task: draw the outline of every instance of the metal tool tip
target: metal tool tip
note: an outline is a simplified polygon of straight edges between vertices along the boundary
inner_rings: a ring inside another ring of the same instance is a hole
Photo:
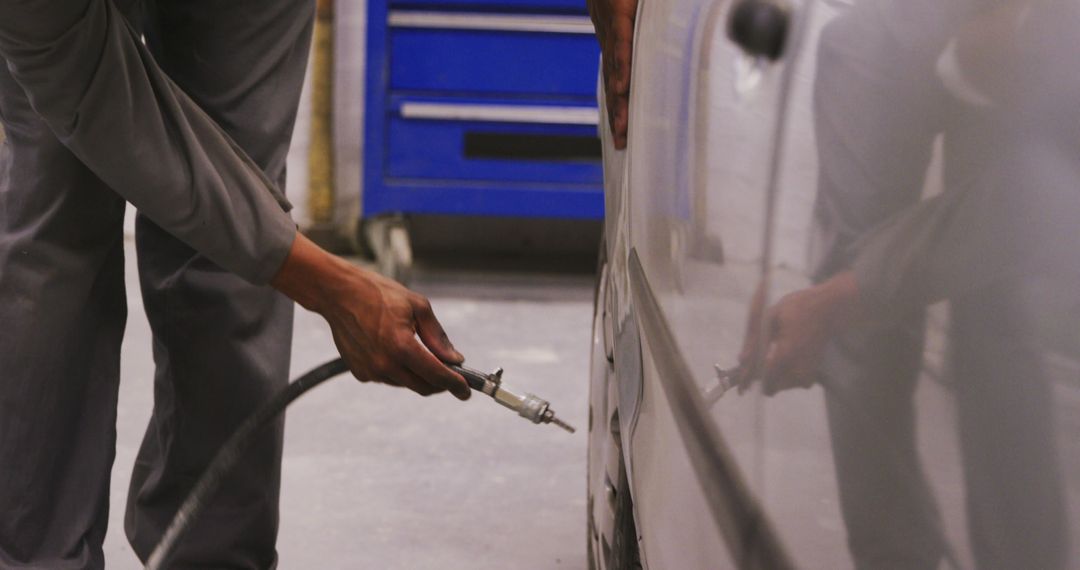
[[[557,418],[553,417],[551,422],[562,428],[570,433],[575,433],[576,429],[573,427]]]

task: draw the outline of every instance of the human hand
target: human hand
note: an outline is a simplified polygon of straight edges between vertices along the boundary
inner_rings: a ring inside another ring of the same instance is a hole
[[[464,359],[453,347],[426,298],[381,275],[359,268],[325,252],[299,233],[288,258],[273,281],[274,286],[304,306],[322,315],[330,325],[337,348],[354,376],[363,382],[374,381],[407,388],[425,396],[449,390],[459,399],[467,400],[472,394],[464,379],[443,363],[461,363]]]
[[[627,141],[630,80],[634,30],[638,0],[587,0],[588,9],[595,27],[597,37],[602,53],[602,72],[609,124],[612,132],[615,149],[625,149]]]
[[[759,287],[752,302],[735,382],[743,391],[754,379],[761,378],[765,395],[772,395],[784,390],[798,387],[809,388],[817,381],[824,349],[828,341],[855,321],[858,309],[858,289],[852,273],[845,272],[817,285],[787,295],[770,308],[764,310],[764,287]]]

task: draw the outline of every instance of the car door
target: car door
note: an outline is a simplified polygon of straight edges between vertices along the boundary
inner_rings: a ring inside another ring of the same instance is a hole
[[[838,478],[828,404],[863,418],[875,412],[844,396],[827,398],[826,383],[765,397],[756,383],[745,390],[726,388],[723,376],[737,367],[750,319],[765,317],[752,311],[756,293],[766,307],[811,284],[815,245],[814,210],[822,181],[821,146],[835,141],[819,139],[821,117],[814,86],[822,83],[817,61],[824,48],[823,30],[850,8],[850,4],[793,0],[785,3],[750,1],[712,4],[702,12],[688,51],[693,62],[680,66],[659,48],[657,58],[670,76],[643,104],[652,117],[635,117],[654,146],[647,157],[632,155],[630,276],[645,348],[645,392],[637,452],[660,461],[651,462],[689,492],[643,493],[642,519],[673,532],[650,543],[645,529],[646,551],[668,564],[713,568],[718,559],[733,567],[852,568],[839,486],[852,480]],[[941,474],[934,482],[956,490],[960,451],[946,432],[928,445]],[[911,123],[913,89],[895,89],[861,110],[897,107],[896,133],[905,118]],[[935,425],[947,424],[951,414],[932,386],[923,393]],[[902,464],[903,445],[874,437],[885,461]],[[935,186],[933,173],[889,173],[893,178],[917,186]],[[917,462],[892,469],[882,480],[897,482],[916,475]],[[772,34],[767,22],[783,27],[783,49],[770,58]],[[715,535],[699,532],[686,537],[687,518],[701,525],[710,517]],[[858,108],[843,109],[845,125],[866,124]],[[912,502],[910,510],[931,512],[933,504]],[[644,487],[665,482],[644,476],[636,482]],[[754,22],[750,32],[740,28],[740,17]],[[848,39],[833,32],[830,42]],[[673,92],[683,85],[683,99]]]
[[[1078,12],[1071,3],[891,0],[754,2],[646,0],[634,72],[628,187],[629,250],[627,272],[642,343],[643,382],[638,421],[633,431],[631,476],[644,551],[652,568],[780,567],[837,568],[895,565],[973,567],[976,561],[1027,560],[1009,567],[1067,567],[1076,561],[1077,466],[1076,283],[1076,241],[1075,145],[1070,96],[1079,85],[1069,73]],[[891,303],[900,307],[913,284],[938,278],[944,300],[906,315],[869,314],[890,324],[859,330],[828,346],[813,386],[764,396],[757,383],[746,390],[721,390],[716,374],[736,367],[756,290],[769,307],[853,262],[834,262],[837,215],[850,225],[844,238],[886,239],[893,224],[936,223],[915,263],[936,275],[914,277],[909,242],[893,238],[894,256],[879,256],[871,282],[898,284]],[[777,21],[787,25],[782,49],[774,59],[770,53]],[[968,369],[943,364],[945,352]],[[739,27],[740,12],[754,25]]]

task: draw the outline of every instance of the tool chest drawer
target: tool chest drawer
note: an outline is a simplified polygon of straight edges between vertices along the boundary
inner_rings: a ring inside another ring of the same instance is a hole
[[[598,161],[600,149],[595,133],[595,110],[584,107],[573,107],[405,102],[390,119],[386,173],[390,178],[415,178],[583,184],[600,184],[602,180]]]
[[[595,95],[597,59],[594,38],[590,35],[565,31],[579,25],[574,22],[564,22],[549,16],[508,16],[477,14],[465,14],[459,21],[468,28],[397,26],[391,13],[390,46],[390,75],[389,88],[393,91],[425,91],[460,93],[538,94],[590,97]],[[433,24],[445,26],[453,23],[449,14],[432,14]],[[516,21],[525,31],[508,30]],[[590,25],[584,17],[572,17]],[[399,22],[411,14],[400,14]],[[493,29],[478,27],[490,24]]]

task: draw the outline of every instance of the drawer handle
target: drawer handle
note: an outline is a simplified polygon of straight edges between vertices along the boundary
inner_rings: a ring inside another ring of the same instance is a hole
[[[555,106],[484,105],[407,102],[400,105],[401,117],[414,119],[524,123],[583,125],[595,126],[599,124],[599,109],[587,107]]]
[[[560,135],[488,132],[465,132],[463,140],[464,157],[468,159],[485,159],[531,161],[586,161],[599,162],[601,158],[601,146],[599,138],[595,136]]]
[[[594,31],[593,24],[588,16],[537,15],[426,12],[418,11],[390,11],[389,22],[390,27],[409,28],[427,28],[500,31],[558,33],[592,35]]]

